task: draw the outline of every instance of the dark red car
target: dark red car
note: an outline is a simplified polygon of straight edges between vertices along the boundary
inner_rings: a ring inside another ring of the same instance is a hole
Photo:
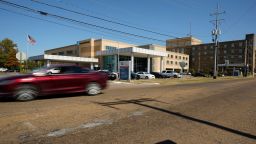
[[[87,92],[88,95],[96,95],[100,93],[102,89],[106,88],[108,76],[106,74],[82,68],[78,66],[68,66],[62,65],[64,66],[59,66],[45,67],[33,72],[32,74],[20,75],[13,76],[2,78],[0,80],[0,96],[11,96],[17,100],[24,101],[32,100],[39,96],[52,94],[69,93]]]

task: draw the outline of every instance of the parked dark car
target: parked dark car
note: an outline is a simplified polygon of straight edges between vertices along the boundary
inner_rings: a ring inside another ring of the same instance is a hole
[[[108,75],[108,79],[111,80],[116,80],[118,76],[117,75],[116,73],[111,72],[107,70],[99,70],[99,72],[102,72],[107,74]]]
[[[170,76],[162,74],[163,73],[157,72],[151,72],[151,74],[152,74],[157,78],[170,78]]]
[[[131,72],[131,79],[138,79],[136,80],[140,79],[140,76],[137,74],[133,72]]]
[[[197,72],[192,76],[197,77],[206,77],[206,74],[202,72]]]
[[[82,68],[78,66],[55,66],[50,68],[46,67],[42,68],[35,71],[31,74],[22,75],[18,75],[6,77],[0,79],[0,96],[9,96],[15,98],[16,100],[23,101],[33,100],[38,96],[48,95],[51,94],[70,93],[87,92],[88,95],[96,95],[100,93],[102,89],[106,88],[107,84],[107,74],[98,72]],[[55,67],[60,69],[59,73],[47,74],[47,71],[51,68]]]

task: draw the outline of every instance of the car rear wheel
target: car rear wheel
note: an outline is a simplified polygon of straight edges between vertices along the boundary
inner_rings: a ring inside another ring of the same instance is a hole
[[[147,77],[146,75],[145,79],[149,79],[148,75]]]
[[[101,88],[99,84],[97,83],[89,83],[86,88],[86,91],[88,95],[93,96],[99,94],[101,92]]]
[[[29,101],[35,99],[38,95],[38,89],[35,87],[31,85],[21,85],[23,86],[19,86],[15,91],[14,96],[16,100],[21,101]]]

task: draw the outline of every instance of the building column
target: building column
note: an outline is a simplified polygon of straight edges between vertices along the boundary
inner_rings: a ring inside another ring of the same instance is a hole
[[[93,70],[94,68],[94,64],[92,63],[90,63],[90,69]]]
[[[163,70],[163,57],[161,55],[160,62],[160,72],[164,71]]]
[[[148,54],[147,59],[147,72],[150,73],[150,56]]]
[[[134,72],[134,55],[135,54],[131,53],[131,71]]]
[[[50,60],[46,60],[46,65],[48,68],[51,64]]]

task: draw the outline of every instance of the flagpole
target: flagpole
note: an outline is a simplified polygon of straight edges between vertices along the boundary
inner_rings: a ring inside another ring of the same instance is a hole
[[[28,57],[29,59],[28,55],[29,43],[27,40],[26,54],[27,57],[26,62],[26,69],[25,67],[27,73],[28,71]],[[28,39],[28,33],[26,38]]]

